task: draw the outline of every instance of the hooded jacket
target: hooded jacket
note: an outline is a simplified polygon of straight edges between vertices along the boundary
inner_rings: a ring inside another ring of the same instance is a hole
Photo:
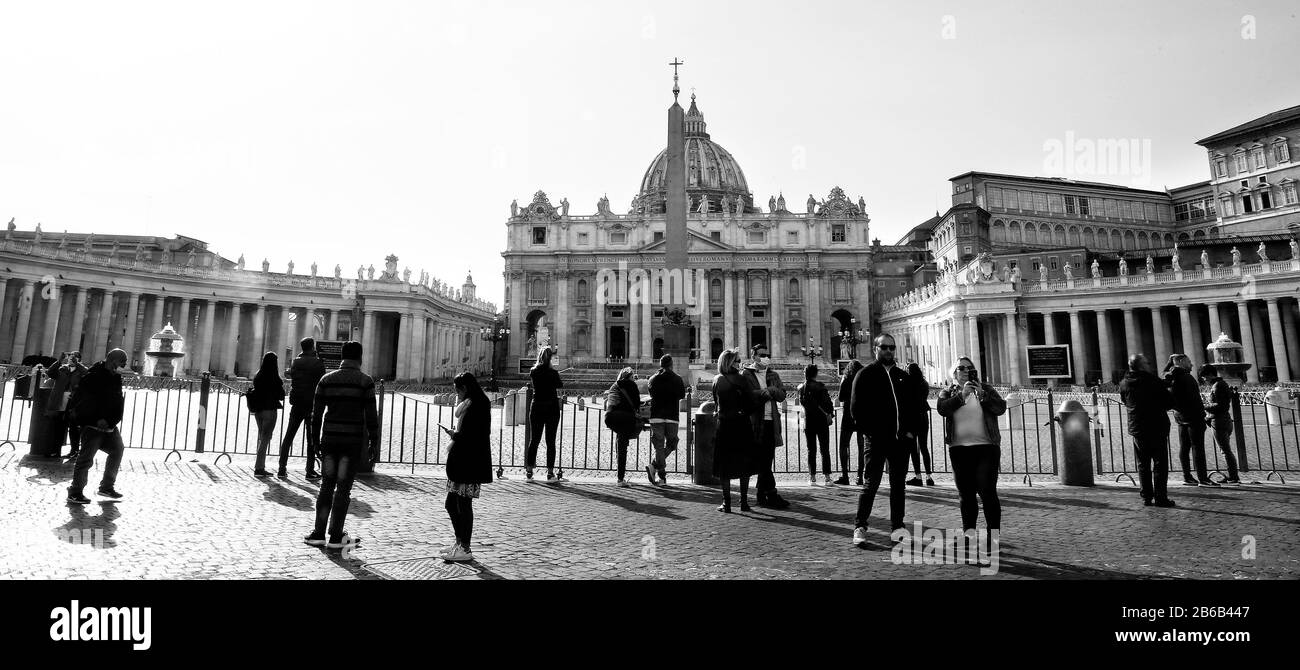
[[[766,408],[770,406],[771,410],[776,446],[783,446],[781,417],[779,404],[787,398],[779,374],[774,370],[770,368],[764,371],[764,380],[770,397],[764,398],[762,394],[763,388],[760,384],[758,378],[759,370],[751,363],[742,369],[742,375],[749,383],[755,395],[754,409],[751,419],[756,436],[762,435],[762,423],[765,419]]]
[[[1128,411],[1128,433],[1137,438],[1167,438],[1170,426],[1167,411],[1173,408],[1173,397],[1162,380],[1148,372],[1136,372],[1129,370],[1120,382],[1120,396]]]
[[[1172,394],[1174,411],[1177,421],[1180,425],[1199,426],[1203,429],[1205,424],[1204,416],[1205,412],[1205,407],[1200,394],[1199,386],[1190,372],[1182,367],[1174,367],[1164,378],[1169,387]]]

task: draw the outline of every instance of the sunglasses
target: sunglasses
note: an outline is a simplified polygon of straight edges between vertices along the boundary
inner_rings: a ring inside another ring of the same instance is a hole
[[[976,370],[974,366],[957,366],[956,369],[960,371],[972,370]]]
[[[896,345],[877,345],[877,349],[878,348],[882,350],[887,350],[891,351],[896,350]]]

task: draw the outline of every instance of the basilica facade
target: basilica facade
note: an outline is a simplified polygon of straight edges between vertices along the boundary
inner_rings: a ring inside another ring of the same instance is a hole
[[[685,284],[693,307],[685,317],[671,308],[683,301],[652,271],[665,269],[666,150],[651,160],[628,211],[616,214],[605,197],[598,201],[595,214],[570,214],[567,198],[556,203],[540,190],[524,205],[512,202],[504,255],[505,307],[513,331],[506,365],[527,364],[541,346],[554,346],[565,366],[604,361],[650,362],[663,352],[666,324],[689,326],[695,359],[714,359],[725,348],[766,344],[776,360],[798,360],[808,345],[823,347],[829,360],[841,357],[841,332],[867,330],[872,308],[870,220],[862,196],[855,201],[837,186],[827,194],[788,206],[783,195],[769,196],[766,207],[756,200],[736,159],[710,136],[694,96],[684,118],[688,242]],[[645,292],[609,289],[627,284],[629,274],[634,285],[644,276]]]

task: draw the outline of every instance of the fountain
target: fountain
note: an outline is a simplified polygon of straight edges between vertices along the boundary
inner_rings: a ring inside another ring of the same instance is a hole
[[[146,360],[143,370],[143,375],[147,376],[170,377],[176,376],[176,360],[184,356],[184,340],[173,328],[170,322],[159,332],[154,334],[150,340],[150,348],[145,352]]]
[[[1251,367],[1250,363],[1244,362],[1244,351],[1242,345],[1231,340],[1226,334],[1221,332],[1217,340],[1206,347],[1209,363],[1202,368],[1207,374],[1211,370],[1231,385],[1240,386],[1245,383],[1245,371]]]

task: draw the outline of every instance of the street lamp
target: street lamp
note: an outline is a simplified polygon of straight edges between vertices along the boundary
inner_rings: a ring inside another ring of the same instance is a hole
[[[850,358],[856,358],[856,348],[859,343],[869,341],[870,337],[869,332],[862,330],[857,327],[857,321],[855,317],[850,319],[850,328],[839,332],[842,342],[848,345],[850,353]]]
[[[809,336],[808,341],[808,345],[800,347],[802,354],[808,358],[810,365],[815,363],[816,358],[823,356],[823,346],[814,344],[814,338]]]
[[[507,340],[510,333],[509,328],[504,328],[500,321],[494,321],[492,327],[481,327],[479,332],[481,340],[493,343],[492,351],[490,384],[495,391],[497,386],[495,375],[497,371],[497,343]]]

